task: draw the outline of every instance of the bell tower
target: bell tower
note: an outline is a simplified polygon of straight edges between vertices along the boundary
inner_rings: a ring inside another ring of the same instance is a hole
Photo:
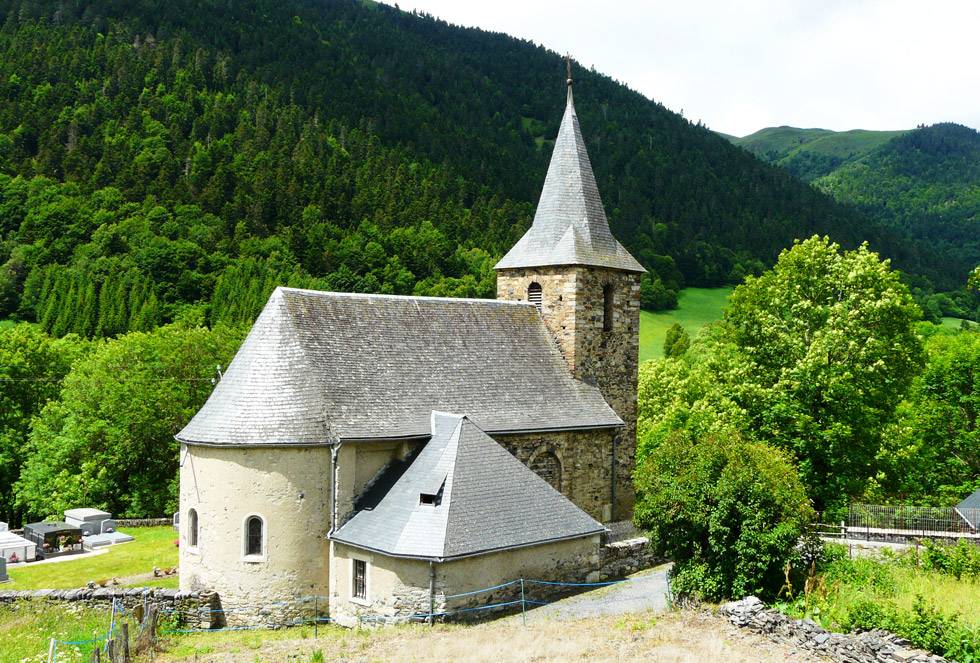
[[[632,514],[633,497],[632,480],[636,443],[638,348],[641,274],[646,271],[611,234],[573,103],[571,65],[568,58],[567,99],[563,117],[532,226],[497,265],[497,299],[534,302],[575,378],[598,388],[605,399],[625,424],[615,443],[615,493],[614,518],[627,518]]]

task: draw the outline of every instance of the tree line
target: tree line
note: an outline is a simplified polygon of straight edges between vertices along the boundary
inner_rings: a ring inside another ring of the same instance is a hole
[[[336,289],[425,294],[493,295],[490,267],[528,227],[561,115],[564,81],[559,55],[520,40],[454,26],[389,7],[342,0],[230,3],[178,0],[169,3],[2,0],[0,15],[0,315],[40,321],[47,331],[99,337],[174,321],[186,307],[202,308],[209,322],[246,322],[263,299],[242,278]],[[711,133],[595,72],[575,67],[577,106],[614,232],[650,271],[643,290],[646,307],[671,308],[680,286],[732,283],[759,272],[796,236],[823,232],[852,247],[866,239],[929,283],[950,277],[942,260],[927,264],[923,251]]]

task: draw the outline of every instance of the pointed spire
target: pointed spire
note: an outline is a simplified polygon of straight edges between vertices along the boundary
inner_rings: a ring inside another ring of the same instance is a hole
[[[532,226],[494,268],[504,269],[558,265],[591,265],[637,272],[646,271],[611,234],[574,107],[572,88],[571,58],[569,54],[566,58],[567,86],[566,107]]]

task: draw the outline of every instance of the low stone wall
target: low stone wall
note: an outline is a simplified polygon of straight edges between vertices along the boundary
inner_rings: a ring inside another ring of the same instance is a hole
[[[148,518],[126,519],[115,519],[117,527],[146,527],[169,526],[173,524],[173,518],[163,517],[161,518]]]
[[[609,543],[600,547],[599,565],[598,569],[589,575],[588,581],[593,582],[621,578],[641,570],[652,567],[666,560],[655,555],[651,549],[649,539],[645,537],[636,537],[628,539]]]
[[[113,600],[118,600],[128,612],[136,607],[156,603],[165,614],[177,614],[181,616],[181,627],[193,629],[211,628],[219,625],[218,596],[211,592],[182,592],[177,590],[152,588],[105,588],[85,589],[0,590],[0,604],[20,606],[29,606],[38,601],[61,602],[108,610]]]
[[[751,596],[744,599],[722,605],[720,611],[732,624],[767,636],[774,641],[788,643],[834,660],[849,663],[941,663],[947,659],[912,648],[909,642],[893,634],[880,630],[851,634],[844,634],[828,632],[810,620],[795,620],[775,610],[767,609],[761,600]]]

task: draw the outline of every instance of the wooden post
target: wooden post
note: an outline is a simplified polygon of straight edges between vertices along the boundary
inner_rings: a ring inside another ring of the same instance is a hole
[[[93,650],[91,659],[92,663],[101,663],[101,647],[96,646]]]
[[[140,630],[137,636],[135,647],[135,653],[139,654],[148,650],[152,653],[155,640],[155,634],[159,611],[159,606],[155,603],[151,603],[148,607],[144,618],[140,626]]]
[[[521,599],[522,621],[524,626],[526,626],[526,608],[525,589],[525,585],[524,580],[522,577],[520,580],[521,595]]]
[[[48,663],[53,663],[55,659],[54,660],[56,649],[56,641],[53,637],[50,640],[49,646],[48,659]]]
[[[120,637],[122,641],[121,646],[123,654],[123,663],[130,663],[129,638],[128,623],[122,623],[122,629]]]

